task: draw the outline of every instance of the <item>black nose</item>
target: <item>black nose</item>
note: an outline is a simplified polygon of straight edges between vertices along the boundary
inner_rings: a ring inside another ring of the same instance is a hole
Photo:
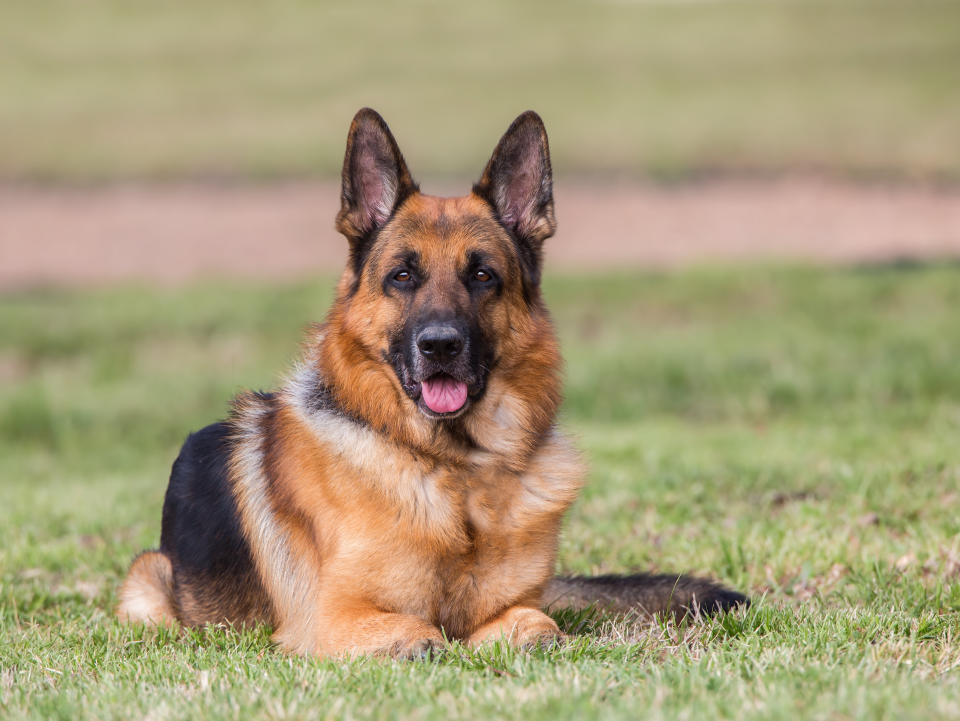
[[[459,331],[455,327],[444,325],[427,326],[417,334],[416,341],[417,348],[424,356],[442,363],[455,358],[463,349],[463,339]]]

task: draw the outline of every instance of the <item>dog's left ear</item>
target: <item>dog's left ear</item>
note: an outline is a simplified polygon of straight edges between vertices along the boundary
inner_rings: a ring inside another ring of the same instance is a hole
[[[518,242],[524,262],[526,279],[536,285],[539,281],[543,240],[553,235],[556,228],[552,187],[552,175],[547,135],[543,122],[537,113],[528,110],[514,121],[500,140],[479,181],[473,188],[474,193],[487,201],[494,209],[500,221]]]

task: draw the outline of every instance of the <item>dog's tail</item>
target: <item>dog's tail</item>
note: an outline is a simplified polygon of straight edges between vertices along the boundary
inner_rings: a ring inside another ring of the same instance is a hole
[[[750,601],[746,596],[709,580],[679,575],[630,574],[620,575],[557,577],[549,582],[543,595],[544,605],[548,608],[566,608],[578,610],[594,607],[600,610],[615,613],[638,613],[652,616],[670,614],[678,617],[691,613],[709,614],[726,611],[741,605],[749,605]]]
[[[116,613],[120,620],[133,623],[138,622],[153,626],[160,625],[173,625],[176,621],[176,614],[173,603],[173,577],[172,568],[169,558],[160,551],[145,551],[135,558],[119,591],[119,605]]]

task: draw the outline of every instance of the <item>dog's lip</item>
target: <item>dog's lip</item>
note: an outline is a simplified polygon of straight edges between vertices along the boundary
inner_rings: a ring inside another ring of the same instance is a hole
[[[458,417],[467,411],[471,404],[472,400],[468,395],[467,399],[459,409],[450,412],[440,413],[434,411],[428,407],[421,396],[416,401],[417,409],[429,418],[434,419],[450,419]]]
[[[472,396],[482,388],[482,384],[478,382],[476,378],[452,371],[444,369],[440,369],[410,378],[409,382],[404,384],[407,389],[414,392],[418,398],[422,392],[422,385],[425,381],[440,375],[445,375],[467,385],[468,391],[468,395]]]

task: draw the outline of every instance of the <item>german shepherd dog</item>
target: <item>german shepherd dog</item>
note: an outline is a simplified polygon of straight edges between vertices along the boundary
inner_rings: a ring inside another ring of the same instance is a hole
[[[498,638],[526,648],[563,638],[557,624],[541,608],[596,606],[614,611],[723,611],[747,599],[706,580],[674,576],[553,577],[561,521],[585,479],[580,459],[554,425],[561,398],[561,357],[540,289],[543,242],[555,231],[551,167],[544,124],[534,111],[521,114],[502,137],[477,184],[465,197],[443,198],[421,194],[386,123],[374,110],[359,110],[348,134],[336,228],[349,241],[349,259],[326,322],[309,330],[301,362],[278,392],[241,394],[227,419],[189,435],[174,465],[163,508],[160,548],[137,556],[120,591],[119,617],[152,624],[270,624],[277,644],[289,652],[327,656],[386,654],[398,657],[422,656],[453,638],[474,646]]]

